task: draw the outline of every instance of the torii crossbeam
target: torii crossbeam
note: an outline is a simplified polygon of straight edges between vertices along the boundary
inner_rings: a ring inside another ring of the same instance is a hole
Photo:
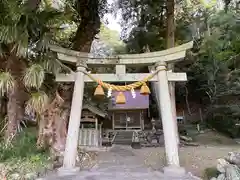
[[[111,56],[107,58],[99,58],[95,57],[91,54],[65,49],[60,47],[53,46],[49,47],[52,51],[56,52],[59,60],[76,65],[77,67],[77,71],[70,74],[60,74],[55,77],[58,82],[75,82],[71,108],[70,117],[64,157],[63,167],[61,168],[61,172],[69,173],[78,170],[75,166],[76,160],[78,142],[81,113],[84,89],[84,82],[93,82],[85,73],[87,67],[114,66],[116,67],[116,74],[90,74],[93,76],[107,82],[132,82],[141,80],[150,73],[126,73],[126,66],[154,66],[157,71],[157,75],[150,80],[153,81],[158,81],[159,90],[158,94],[160,102],[161,115],[164,133],[165,145],[168,167],[180,168],[178,150],[176,131],[173,130],[176,122],[173,118],[172,113],[168,81],[186,81],[187,79],[186,73],[175,73],[167,71],[167,63],[175,63],[184,59],[187,50],[192,48],[194,42],[190,42],[180,46],[161,51],[141,54],[130,54],[114,56]]]

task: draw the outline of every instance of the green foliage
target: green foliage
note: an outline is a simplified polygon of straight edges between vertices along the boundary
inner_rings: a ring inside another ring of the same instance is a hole
[[[200,1],[183,1],[179,2],[175,2],[175,21],[176,25],[175,29],[175,45],[181,44],[194,38],[194,46],[191,53],[188,53],[187,60],[188,65],[176,64],[176,70],[187,71],[189,81],[186,86],[190,95],[195,94],[190,98],[202,103],[206,111],[206,117],[208,125],[233,137],[239,136],[239,128],[235,125],[239,123],[240,117],[239,95],[240,95],[239,67],[240,49],[240,32],[239,13],[236,9],[229,5],[229,2],[225,2],[228,7],[228,11],[220,10],[214,7],[210,8],[205,8]],[[133,26],[128,37],[124,36],[129,53],[137,53],[146,52],[146,50],[154,51],[164,49],[166,42],[166,27],[167,23],[166,14],[166,1],[158,2],[154,0],[150,1],[132,1],[128,3],[123,0],[119,0],[119,5],[123,12],[123,20],[126,26],[130,24]],[[135,23],[129,23],[129,18]]]
[[[240,42],[240,35],[239,31],[240,25],[237,21],[238,14],[232,11],[227,12],[229,13],[221,12],[213,14],[208,18],[208,24],[209,28],[204,36],[203,36],[201,44],[199,47],[199,51],[196,57],[197,59],[191,67],[190,70],[192,81],[197,82],[198,88],[194,91],[201,93],[203,101],[208,104],[207,123],[214,128],[233,137],[239,136],[239,127],[235,125],[239,122],[240,112],[239,101],[237,97],[240,93],[239,68],[238,60],[240,52],[239,48]]]
[[[127,0],[119,0],[118,2],[121,9],[123,13],[123,18],[124,26],[123,30],[122,35],[127,44],[127,46],[129,53],[140,53],[146,52],[147,47],[151,52],[162,50],[166,48],[166,28],[167,24],[166,11],[166,1],[162,1],[160,2],[155,0],[147,1],[140,1],[134,0],[128,3]],[[175,6],[176,12],[175,10],[176,29],[175,33],[176,45],[188,41],[192,40],[193,32],[193,24],[197,24],[197,26],[200,26],[198,22],[194,22],[199,19],[192,16],[197,13],[203,14],[204,10],[200,5],[200,1],[194,1],[191,6],[187,6],[186,1],[177,1]],[[130,33],[128,35],[129,29],[131,29]]]
[[[49,103],[49,99],[46,93],[42,91],[39,92],[31,93],[31,97],[30,98],[27,102],[26,105],[27,103],[26,110],[29,112],[35,112],[39,115],[41,115],[46,109]]]
[[[33,87],[37,89],[39,89],[41,86],[45,78],[45,72],[42,66],[38,64],[32,64],[31,66],[26,69],[23,81],[24,81],[25,86],[30,88]]]
[[[20,159],[37,156],[46,156],[46,153],[42,150],[37,149],[36,144],[37,137],[36,136],[36,130],[34,129],[26,129],[20,133],[16,139],[12,142],[11,146],[7,146],[3,143],[5,142],[1,142],[0,151],[0,160],[1,162],[8,161],[12,159]]]
[[[216,177],[220,174],[216,168],[217,167],[209,167],[211,168],[206,168],[204,172],[204,178],[205,180],[209,180],[214,177]]]
[[[0,18],[0,43],[5,44],[5,50],[12,53],[15,52],[17,56],[22,56],[26,57],[29,53],[28,49],[35,45],[39,48],[45,48],[50,42],[53,38],[53,33],[59,30],[59,25],[63,24],[65,19],[63,13],[56,10],[52,8],[49,8],[41,10],[37,7],[35,10],[31,10],[27,2],[20,2],[12,0],[6,1],[5,0],[0,2],[1,11]]]
[[[55,90],[47,85],[54,79],[48,75],[51,74],[55,74],[61,71],[65,66],[57,60],[56,55],[49,51],[49,44],[54,44],[61,39],[60,35],[65,33],[62,25],[71,22],[69,14],[72,13],[62,11],[52,8],[48,1],[45,1],[33,8],[28,1],[3,0],[0,3],[1,10],[0,15],[0,44],[1,62],[0,67],[2,72],[0,74],[0,86],[1,96],[9,96],[8,92],[13,88],[15,79],[19,78],[25,86],[30,94],[33,90],[33,93],[30,100],[27,103],[28,109],[31,109],[29,107],[36,112],[43,112],[43,106],[46,105],[47,99],[47,95],[40,92],[44,91],[49,92]],[[39,90],[39,94],[35,92]]]
[[[224,105],[221,107],[214,107],[208,116],[206,121],[208,125],[209,126],[233,138],[238,137],[240,136],[240,128],[237,124],[239,123],[240,111],[238,106],[237,109],[235,109],[232,107],[230,106],[236,106],[238,105]]]
[[[110,47],[108,47],[109,49],[113,48],[113,49],[116,54],[125,53],[126,49],[125,48],[125,44],[120,39],[119,33],[117,31],[111,30],[106,27],[102,24],[100,30],[100,39],[104,41],[104,43],[105,43]]]
[[[1,91],[0,95],[3,96],[4,96],[4,94],[8,92],[12,89],[14,88],[14,79],[12,75],[8,72],[0,72],[0,93]]]
[[[22,131],[17,138],[13,141],[12,146],[6,147],[3,141],[0,144],[0,177],[1,179],[4,174],[8,179],[14,179],[15,176],[19,178],[16,179],[27,179],[29,178],[25,178],[29,176],[33,177],[29,179],[34,179],[37,177],[37,172],[41,172],[45,169],[47,169],[50,163],[49,158],[48,152],[41,150],[37,149],[36,145],[36,130],[34,129],[25,129],[23,133]]]
[[[1,139],[4,135],[5,130],[7,123],[7,117],[5,117],[5,116],[1,114],[0,117],[0,142],[1,140]],[[2,97],[1,100],[3,100]]]

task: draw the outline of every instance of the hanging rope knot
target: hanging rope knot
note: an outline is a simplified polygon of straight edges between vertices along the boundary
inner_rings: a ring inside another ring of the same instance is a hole
[[[140,93],[140,94],[145,95],[146,95],[150,94],[150,90],[146,83],[145,83],[141,86]]]
[[[119,103],[122,104],[125,102],[126,102],[126,100],[123,93],[125,91],[131,91],[137,88],[141,87],[140,92],[142,95],[146,95],[150,94],[150,90],[146,83],[151,79],[160,71],[168,70],[165,68],[160,68],[153,72],[149,75],[140,81],[127,85],[117,85],[106,83],[99,79],[97,79],[89,73],[85,71],[82,71],[84,74],[88,76],[91,80],[95,81],[98,85],[95,91],[94,95],[97,96],[104,96],[104,92],[103,88],[108,89],[108,90],[111,89],[110,91],[108,94],[108,98],[109,97],[111,93],[110,93],[112,91],[116,91],[120,92],[118,97],[120,97]]]

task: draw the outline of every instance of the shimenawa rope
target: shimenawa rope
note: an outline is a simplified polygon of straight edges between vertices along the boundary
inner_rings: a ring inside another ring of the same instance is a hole
[[[95,78],[89,73],[85,71],[81,71],[85,74],[92,80],[99,84],[101,86],[107,89],[111,89],[110,88],[114,91],[126,91],[131,90],[137,88],[141,86],[151,79],[160,71],[167,70],[166,68],[161,68],[163,69],[159,69],[155,71],[140,81],[127,85],[116,85],[108,83],[106,83],[101,80]]]

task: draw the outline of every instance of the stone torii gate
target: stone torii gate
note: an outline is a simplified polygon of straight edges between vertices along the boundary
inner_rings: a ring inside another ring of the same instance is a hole
[[[63,166],[59,171],[60,174],[68,174],[80,170],[75,167],[76,160],[80,123],[84,89],[84,82],[93,82],[85,73],[87,67],[116,66],[116,74],[91,74],[92,76],[105,82],[133,82],[141,80],[151,73],[126,73],[126,66],[154,66],[158,73],[149,81],[158,82],[158,94],[160,101],[160,106],[162,122],[163,126],[166,157],[168,165],[165,169],[165,171],[179,170],[185,174],[184,168],[180,168],[176,130],[174,130],[176,121],[172,115],[171,103],[169,90],[168,81],[187,81],[186,73],[176,73],[167,71],[167,63],[175,63],[184,59],[187,50],[192,48],[193,43],[189,42],[180,46],[161,51],[139,54],[130,54],[114,56],[111,56],[107,58],[98,58],[91,56],[91,54],[65,49],[60,47],[53,46],[49,47],[52,51],[56,52],[59,60],[68,63],[75,64],[77,68],[76,72],[72,72],[71,74],[58,74],[56,77],[56,81],[61,82],[74,82],[74,90],[72,100],[70,116],[67,137],[64,156]]]

